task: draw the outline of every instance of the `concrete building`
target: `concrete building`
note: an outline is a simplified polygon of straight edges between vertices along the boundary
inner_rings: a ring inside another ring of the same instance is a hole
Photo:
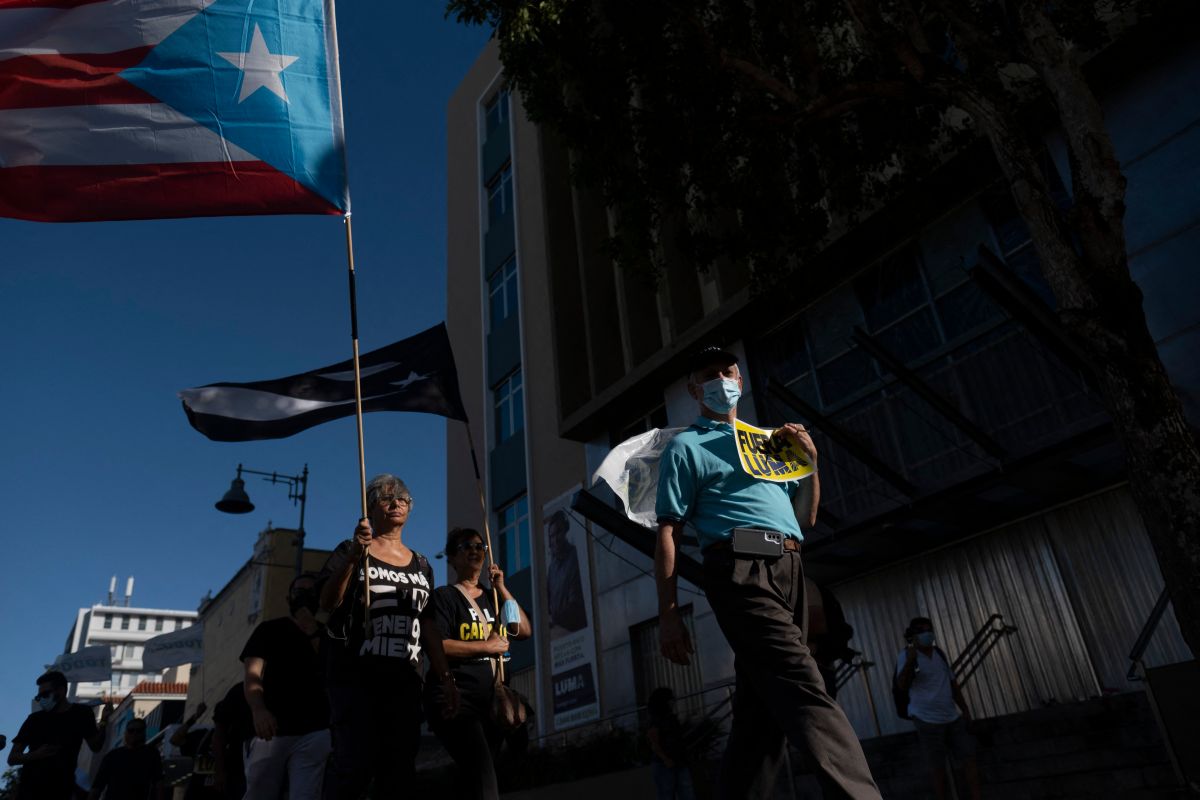
[[[688,425],[695,413],[680,376],[687,356],[701,344],[720,343],[741,353],[747,389],[739,414],[768,426],[797,419],[816,431],[822,466],[822,514],[805,542],[807,572],[839,595],[863,657],[845,666],[841,702],[864,739],[911,729],[891,711],[890,676],[909,617],[932,616],[946,653],[971,652],[966,696],[978,717],[1000,717],[1052,704],[1142,690],[1128,675],[1128,653],[1163,589],[1162,576],[1130,493],[1111,423],[1079,365],[1066,360],[1038,313],[1053,303],[1027,235],[990,158],[971,148],[931,175],[912,196],[882,210],[840,239],[806,273],[810,304],[782,311],[751,292],[747,274],[727,264],[702,275],[675,260],[656,289],[622,274],[600,248],[609,220],[601,202],[568,182],[570,155],[552,135],[527,122],[518,97],[507,91],[494,40],[465,77],[448,104],[448,325],[480,460],[497,557],[536,621],[528,651],[514,655],[518,684],[535,702],[543,735],[598,719],[627,722],[657,684],[699,694],[693,709],[714,705],[732,676],[732,659],[702,594],[681,583],[700,657],[689,669],[669,665],[658,654],[655,590],[645,549],[568,511],[588,606],[587,625],[570,640],[575,654],[562,653],[551,615],[553,561],[546,526],[616,443],[649,428]],[[1193,421],[1200,422],[1200,287],[1192,256],[1200,246],[1200,106],[1174,99],[1200,97],[1200,59],[1194,46],[1134,37],[1094,62],[1110,129],[1129,182],[1127,227],[1133,275],[1143,290],[1151,330]],[[465,431],[452,424],[447,433],[448,524],[480,526],[480,513]],[[1142,659],[1148,668],[1191,659],[1168,607]],[[588,676],[564,671],[566,661],[590,667],[596,708],[575,715]],[[1046,134],[1047,156],[1067,174],[1056,133]]]
[[[239,656],[253,629],[262,621],[288,615],[287,590],[296,573],[296,549],[300,540],[296,530],[282,528],[268,528],[260,533],[250,557],[217,593],[201,602],[197,615],[204,628],[204,662],[193,667],[192,676],[187,688],[187,709],[190,714],[202,700],[209,707],[199,723],[211,723],[212,710],[232,686],[243,680],[243,669]],[[304,571],[319,572],[331,551],[304,548],[302,564]]]
[[[71,701],[101,700],[107,698],[119,699],[143,682],[163,682],[165,673],[171,673],[171,680],[187,683],[187,667],[179,671],[150,672],[143,669],[141,661],[144,641],[156,636],[192,625],[198,616],[194,611],[132,607],[133,577],[128,578],[124,597],[119,602],[115,596],[117,578],[113,576],[106,602],[80,609],[67,639],[64,653],[73,653],[85,647],[108,645],[111,651],[113,668],[111,681],[84,682],[70,685]]]

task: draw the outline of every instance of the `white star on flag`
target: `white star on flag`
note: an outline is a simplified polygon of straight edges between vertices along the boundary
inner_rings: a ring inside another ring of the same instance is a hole
[[[281,80],[282,71],[298,60],[299,56],[293,56],[270,53],[258,24],[255,24],[249,51],[244,53],[228,52],[220,52],[216,54],[243,71],[243,75],[239,103],[244,101],[260,88],[266,88],[288,103],[288,99]]]

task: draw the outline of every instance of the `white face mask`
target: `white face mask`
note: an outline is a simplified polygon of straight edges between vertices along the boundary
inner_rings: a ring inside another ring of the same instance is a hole
[[[703,404],[715,413],[720,414],[728,414],[737,404],[742,393],[737,380],[726,378],[718,378],[706,382],[701,385]]]

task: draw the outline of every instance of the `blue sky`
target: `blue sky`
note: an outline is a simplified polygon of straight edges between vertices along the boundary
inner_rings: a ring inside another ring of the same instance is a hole
[[[62,649],[78,608],[103,601],[110,575],[135,577],[134,605],[193,610],[206,591],[217,591],[249,556],[257,533],[269,523],[292,528],[299,517],[284,487],[246,480],[256,511],[243,517],[220,514],[212,506],[228,487],[237,465],[290,474],[310,466],[306,527],[310,546],[328,548],[351,533],[359,512],[357,450],[352,417],[281,440],[245,443],[211,443],[188,426],[175,392],[209,382],[267,379],[309,370],[350,357],[344,231],[338,217],[250,217],[56,225],[0,220],[0,351],[4,376],[0,398],[0,482],[3,489],[4,580],[1,584],[0,732],[12,737],[29,710],[36,675]],[[439,2],[342,3],[338,19],[359,298],[360,344],[364,352],[425,329],[445,317],[445,107],[452,91],[486,43],[488,32],[444,20]],[[428,415],[375,413],[365,416],[367,476],[388,470],[406,479],[417,501],[405,541],[431,556],[439,549],[445,526],[445,420]]]

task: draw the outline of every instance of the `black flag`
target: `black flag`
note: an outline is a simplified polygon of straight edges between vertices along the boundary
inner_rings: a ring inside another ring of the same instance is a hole
[[[288,437],[315,425],[355,414],[353,361],[347,361],[286,378],[245,383],[218,383],[179,392],[190,424],[208,438],[217,441],[245,441]],[[422,412],[467,421],[459,391],[456,368],[444,322],[419,334],[360,356],[363,411],[401,411]]]

